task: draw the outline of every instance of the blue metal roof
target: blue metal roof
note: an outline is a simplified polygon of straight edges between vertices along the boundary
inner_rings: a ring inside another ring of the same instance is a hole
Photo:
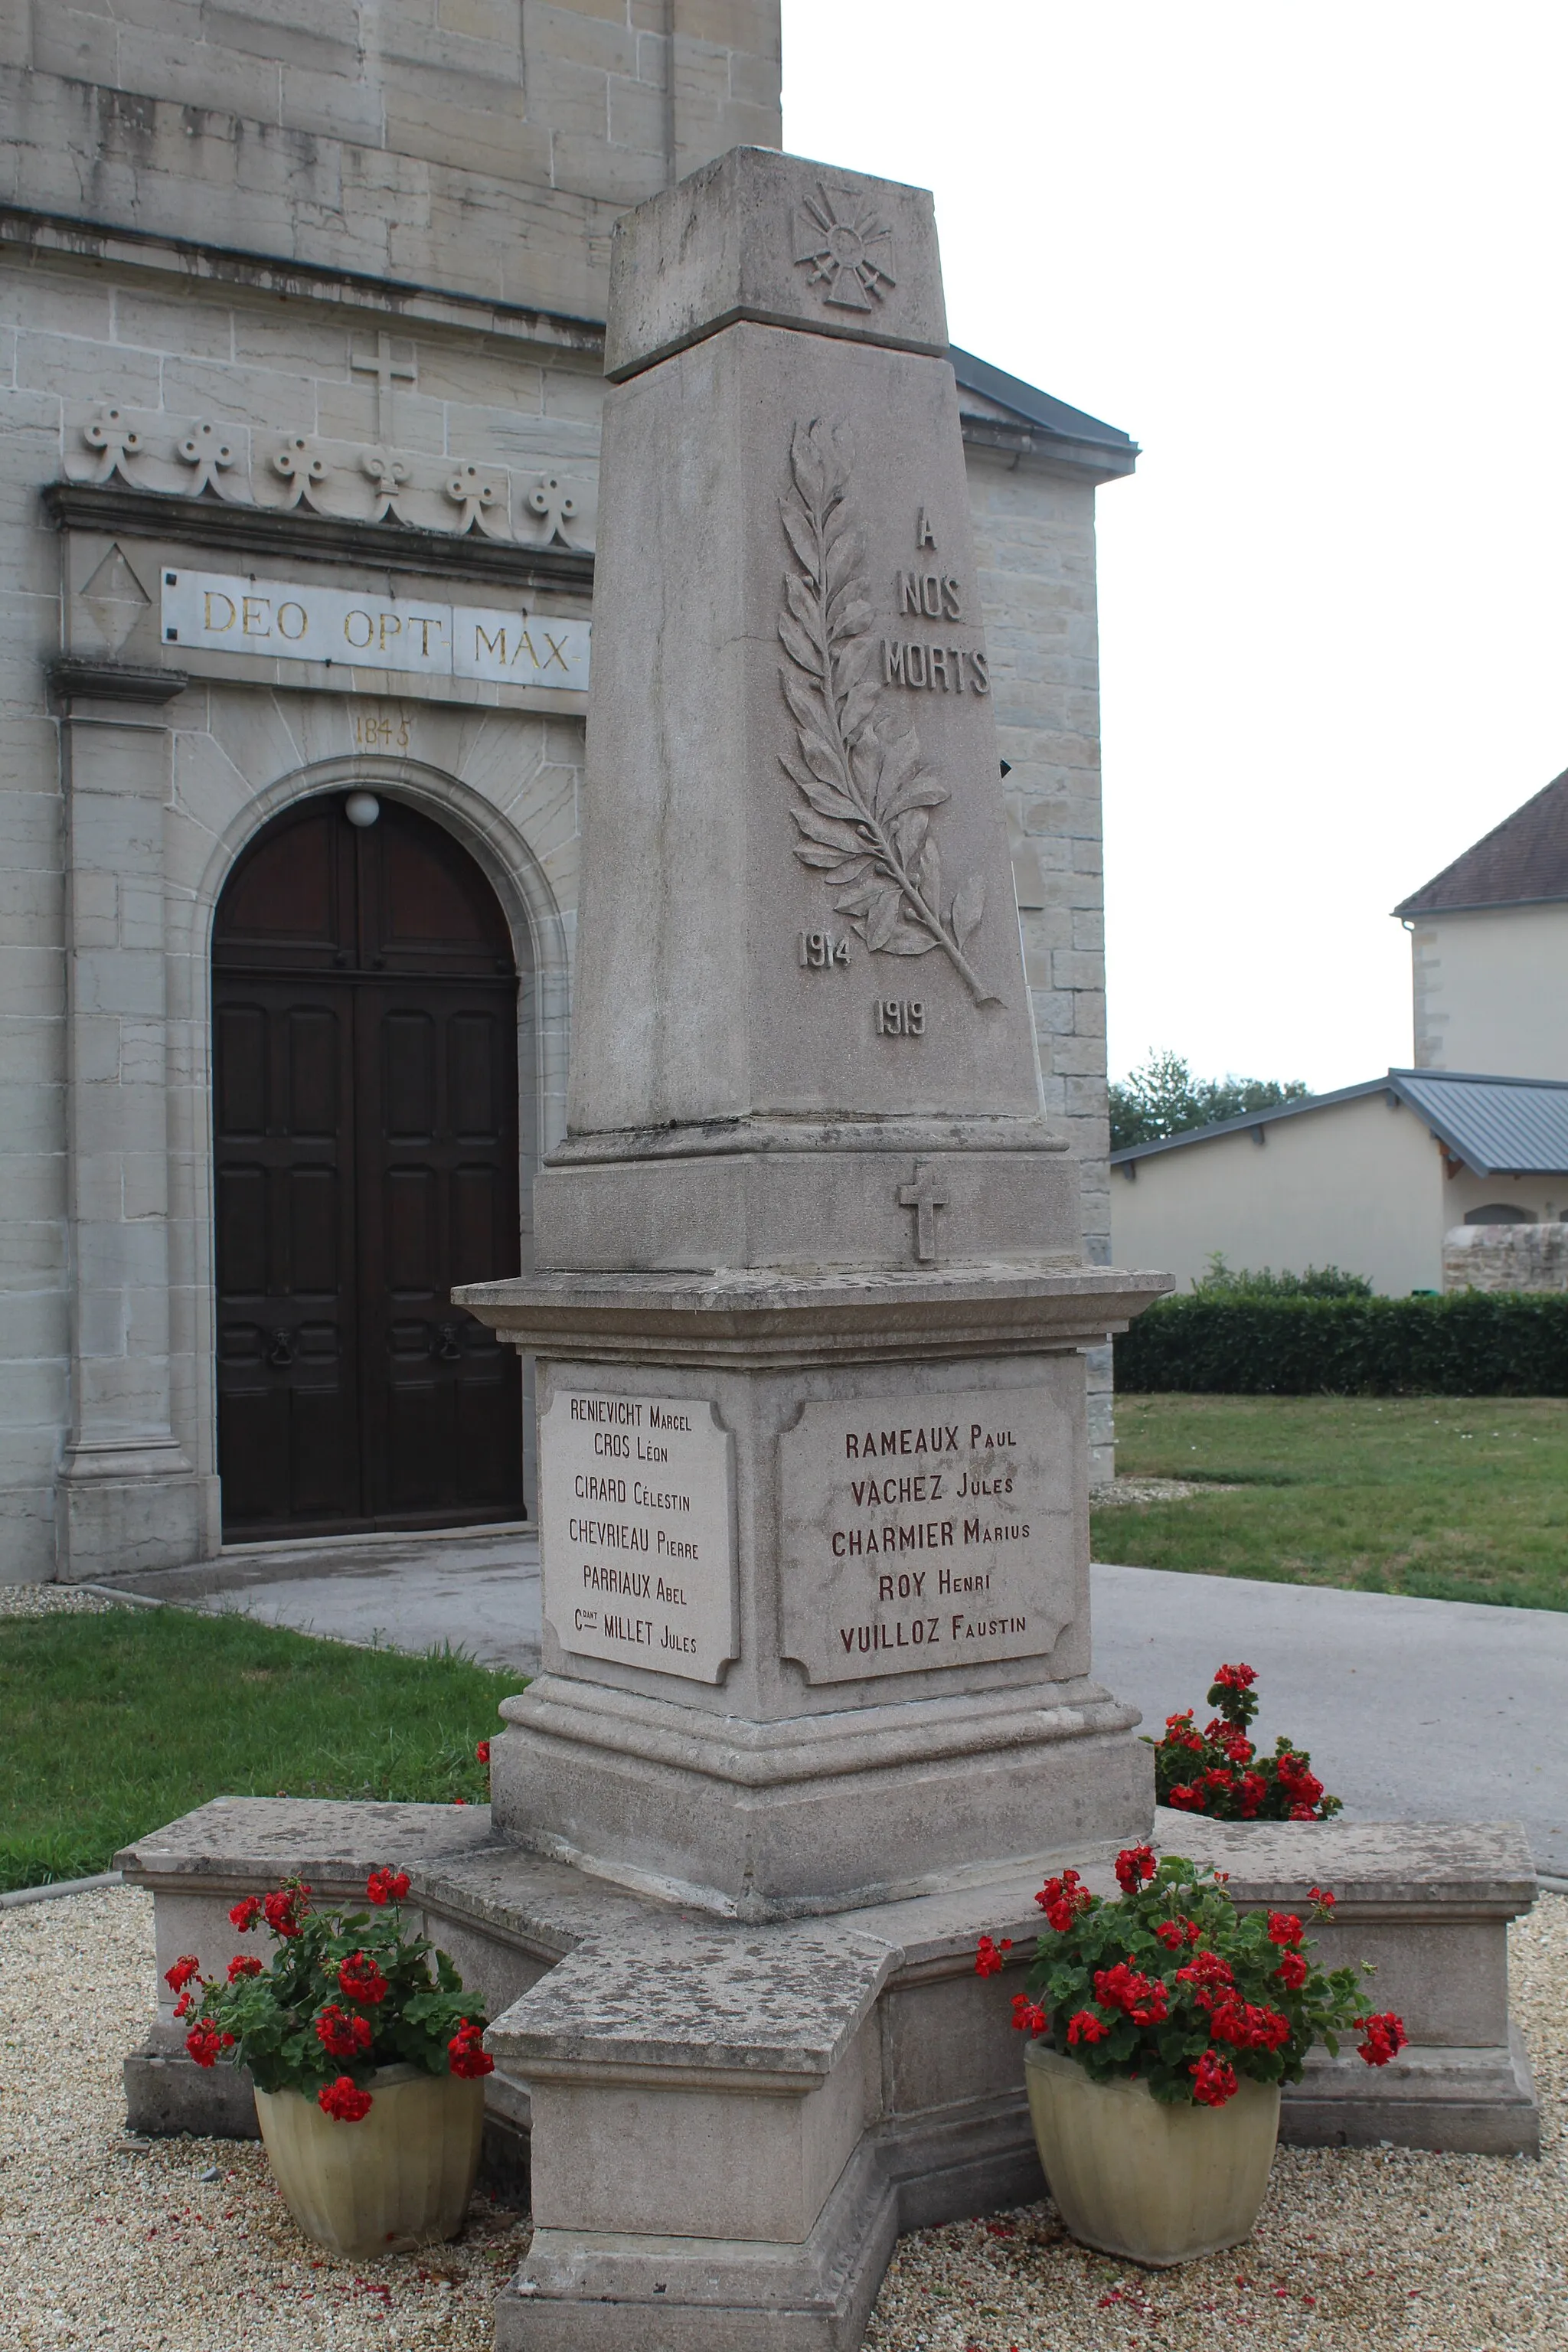
[[[1128,1169],[1143,1158],[1334,1107],[1380,1091],[1396,1097],[1425,1120],[1435,1138],[1478,1175],[1568,1173],[1568,1081],[1503,1077],[1484,1075],[1391,1068],[1385,1076],[1318,1097],[1301,1097],[1110,1154],[1110,1165]]]
[[[1478,1174],[1568,1172],[1568,1083],[1471,1076],[1427,1071],[1391,1071],[1389,1075],[1402,1098],[1426,1118],[1433,1133]]]

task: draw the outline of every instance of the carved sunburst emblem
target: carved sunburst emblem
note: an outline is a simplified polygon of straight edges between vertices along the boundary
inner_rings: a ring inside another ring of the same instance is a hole
[[[808,268],[808,283],[822,289],[822,299],[828,304],[869,312],[883,297],[883,289],[894,287],[891,230],[872,209],[861,207],[849,193],[819,184],[816,194],[805,198],[795,212],[795,263]]]

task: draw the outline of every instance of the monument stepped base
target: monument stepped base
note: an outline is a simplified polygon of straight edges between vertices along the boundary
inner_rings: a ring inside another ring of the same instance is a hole
[[[325,1900],[355,1895],[375,1863],[407,1867],[425,1925],[489,2003],[491,2157],[530,2155],[535,2238],[496,2314],[501,2352],[851,2352],[900,2231],[1029,2200],[1043,2193],[1009,2018],[1011,1984],[975,1976],[977,1935],[1009,1936],[1026,1962],[1040,1921],[1033,1898],[1046,1865],[1074,1860],[1099,1892],[1115,1891],[1109,1853],[1037,1857],[987,1882],[816,1918],[747,1927],[653,1899],[495,1841],[487,1808],[221,1800],[142,1840],[119,1858],[127,1879],[154,1893],[159,1973],[183,1951],[220,1970],[235,1948],[229,1905],[298,1874]],[[1528,2061],[1508,2018],[1506,1927],[1534,1898],[1534,1868],[1515,1824],[1345,1823],[1230,1827],[1161,1813],[1155,1843],[1217,1863],[1243,1906],[1300,1905],[1313,1882],[1338,1892],[1336,1920],[1321,1931],[1328,1961],[1374,1960],[1376,2001],[1406,2018],[1411,2045],[1384,2071],[1319,2054],[1283,2106],[1282,2138],[1302,2144],[1394,2145],[1493,2153],[1537,2152],[1538,2112]],[[159,2023],[125,2067],[131,2129],[237,2135],[249,2127],[237,2076],[189,2064],[161,1981]]]

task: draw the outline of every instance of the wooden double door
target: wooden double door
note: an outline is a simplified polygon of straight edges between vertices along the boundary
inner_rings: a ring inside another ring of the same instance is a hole
[[[519,1271],[518,980],[508,928],[489,882],[462,848],[433,821],[384,796],[373,824],[353,824],[341,793],[300,804],[260,834],[234,871],[218,907],[213,951],[216,1336],[219,1462],[226,1540],[468,1524],[522,1516],[521,1365],[515,1351],[449,1301],[454,1285]]]

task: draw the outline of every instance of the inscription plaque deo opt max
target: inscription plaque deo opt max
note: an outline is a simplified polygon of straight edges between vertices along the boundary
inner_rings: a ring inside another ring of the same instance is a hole
[[[813,1684],[1049,1654],[1074,1612],[1074,1524],[1063,1466],[1062,1433],[1049,1401],[1035,1391],[1011,1391],[809,1403],[781,1441],[784,1654],[798,1661]]]
[[[540,1481],[545,1615],[565,1651],[714,1684],[738,1652],[732,1507],[732,1439],[718,1423],[712,1405],[700,1401],[562,1392],[555,1393],[540,1422]]]

